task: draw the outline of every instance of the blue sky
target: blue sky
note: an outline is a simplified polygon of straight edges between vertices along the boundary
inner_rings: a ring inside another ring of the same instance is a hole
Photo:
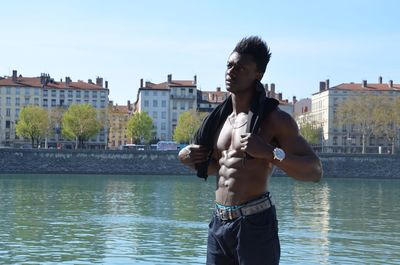
[[[222,0],[206,1],[99,1],[20,1],[2,1],[0,7],[0,76],[8,75],[15,69],[24,76],[37,76],[43,72],[48,73],[57,80],[69,76],[74,80],[95,79],[98,75],[109,81],[110,99],[120,104],[135,100],[141,78],[157,83],[166,81],[168,74],[173,74],[173,79],[188,80],[197,75],[199,88],[203,90],[214,90],[218,85],[224,89],[224,74],[227,58],[237,42],[244,36],[259,35],[271,46],[272,58],[262,81],[276,84],[277,90],[283,92],[284,98],[306,98],[319,89],[319,81],[330,79],[331,86],[345,82],[360,82],[364,79],[376,83],[379,75],[386,82],[391,79],[400,84],[400,1],[337,0],[333,1],[294,0],[268,1],[228,1]]]

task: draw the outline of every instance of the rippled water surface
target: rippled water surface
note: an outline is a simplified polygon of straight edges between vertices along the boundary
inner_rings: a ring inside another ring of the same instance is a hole
[[[52,175],[1,175],[0,180],[0,264],[201,264],[205,263],[207,228],[213,204],[214,178],[205,182],[192,176],[138,176]],[[301,183],[288,178],[272,178],[270,185],[277,204],[282,252],[281,264],[400,264],[400,180],[325,179],[319,183]]]

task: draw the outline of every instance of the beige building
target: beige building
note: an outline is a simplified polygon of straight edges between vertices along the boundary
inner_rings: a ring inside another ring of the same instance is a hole
[[[299,123],[307,121],[313,121],[322,128],[321,145],[317,148],[325,152],[344,152],[361,153],[362,143],[362,135],[357,131],[345,126],[339,128],[334,123],[334,118],[339,104],[348,99],[367,94],[391,97],[400,97],[400,84],[394,84],[392,80],[387,83],[383,83],[380,76],[377,83],[368,83],[366,79],[359,83],[344,83],[331,87],[328,79],[324,82],[320,82],[319,92],[313,94],[311,99],[312,101],[311,112],[300,117],[297,121]],[[390,149],[389,143],[382,137],[376,139],[373,135],[367,141],[367,152],[373,153],[382,152],[388,152]]]
[[[210,112],[220,104],[229,96],[228,92],[221,91],[221,87],[217,87],[215,91],[204,91],[198,90],[197,93],[197,111],[202,112]]]
[[[123,106],[124,105],[113,105],[113,101],[110,101],[109,106],[108,112],[109,122],[109,132],[108,139],[109,137],[108,148],[111,149],[119,149],[126,144],[131,143],[131,139],[126,136],[127,124],[132,111],[132,107],[129,100],[127,105]]]
[[[31,142],[27,139],[22,139],[16,136],[15,129],[21,109],[25,106],[30,105],[37,105],[46,108],[50,111],[55,112],[66,110],[69,105],[74,104],[81,104],[85,103],[90,104],[98,110],[105,110],[108,104],[108,97],[109,93],[108,84],[107,80],[104,87],[102,78],[98,77],[95,84],[90,78],[87,83],[80,80],[73,82],[70,77],[66,77],[65,80],[56,81],[47,74],[42,74],[38,77],[25,77],[18,75],[15,69],[12,76],[4,78],[0,80],[0,146],[6,146],[17,147]],[[63,138],[61,134],[61,125],[57,123],[54,129],[54,133],[44,140],[40,146],[72,148],[74,142]],[[107,128],[102,128],[100,133],[90,139],[87,143],[87,147],[93,149],[104,148],[107,144]]]

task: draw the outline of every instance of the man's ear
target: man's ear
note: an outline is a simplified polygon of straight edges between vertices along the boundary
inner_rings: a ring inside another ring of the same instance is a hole
[[[256,75],[256,79],[259,81],[261,81],[263,77],[264,73],[258,72]]]

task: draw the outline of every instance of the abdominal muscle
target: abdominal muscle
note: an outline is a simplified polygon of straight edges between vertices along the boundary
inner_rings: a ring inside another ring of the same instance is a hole
[[[262,159],[251,159],[251,160],[244,158],[244,153],[239,150],[233,150],[231,149],[222,151],[222,155],[219,161],[220,168],[217,177],[216,202],[223,205],[239,205],[256,198],[268,190],[268,178],[272,171],[272,165]]]

